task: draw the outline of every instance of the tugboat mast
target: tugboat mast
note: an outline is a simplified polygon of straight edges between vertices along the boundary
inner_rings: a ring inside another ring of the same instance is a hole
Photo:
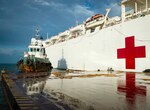
[[[36,31],[35,37],[37,38],[35,39],[39,39],[40,35],[39,34],[40,31],[38,27],[35,31]]]

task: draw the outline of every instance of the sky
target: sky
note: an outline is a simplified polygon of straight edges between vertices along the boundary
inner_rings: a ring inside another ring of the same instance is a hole
[[[121,0],[0,0],[0,63],[16,63],[23,54],[25,50],[26,51],[32,37],[34,37],[35,31],[36,28],[39,27],[41,36],[46,39],[47,38],[46,36],[48,32],[49,38],[52,36],[57,35],[57,34],[66,30],[73,26],[75,26],[77,22],[81,23],[93,15],[98,13],[105,14],[107,8],[111,8],[111,10],[109,16],[120,16],[120,5],[119,5]]]

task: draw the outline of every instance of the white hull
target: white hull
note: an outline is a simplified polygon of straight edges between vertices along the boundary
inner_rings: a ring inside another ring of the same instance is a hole
[[[129,71],[137,71],[139,72],[150,68],[150,15],[145,15],[147,16],[137,18],[135,19],[112,26],[105,28],[101,30],[96,30],[95,32],[83,35],[73,39],[46,47],[46,52],[54,68],[70,69],[81,70],[99,70],[97,69],[103,70],[107,70],[109,66],[110,68],[111,66],[114,70]],[[126,62],[125,58],[119,59],[117,57],[117,49],[121,48],[125,48],[125,38],[129,37],[130,36],[135,36],[135,47],[140,46],[145,46],[146,57],[139,58],[135,58],[135,69],[126,68]]]

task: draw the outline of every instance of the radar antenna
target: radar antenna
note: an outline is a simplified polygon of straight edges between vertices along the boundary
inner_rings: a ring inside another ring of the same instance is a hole
[[[48,38],[49,35],[48,34],[50,33],[47,33],[47,40]]]

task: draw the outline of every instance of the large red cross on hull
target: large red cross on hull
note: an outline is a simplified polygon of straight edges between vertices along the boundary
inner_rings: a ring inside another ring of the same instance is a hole
[[[142,58],[146,57],[146,55],[145,46],[139,46],[135,47],[134,38],[134,36],[129,37],[125,38],[125,48],[123,48],[117,49],[117,58],[120,59],[125,58],[126,60],[126,69],[135,69],[135,58]]]

